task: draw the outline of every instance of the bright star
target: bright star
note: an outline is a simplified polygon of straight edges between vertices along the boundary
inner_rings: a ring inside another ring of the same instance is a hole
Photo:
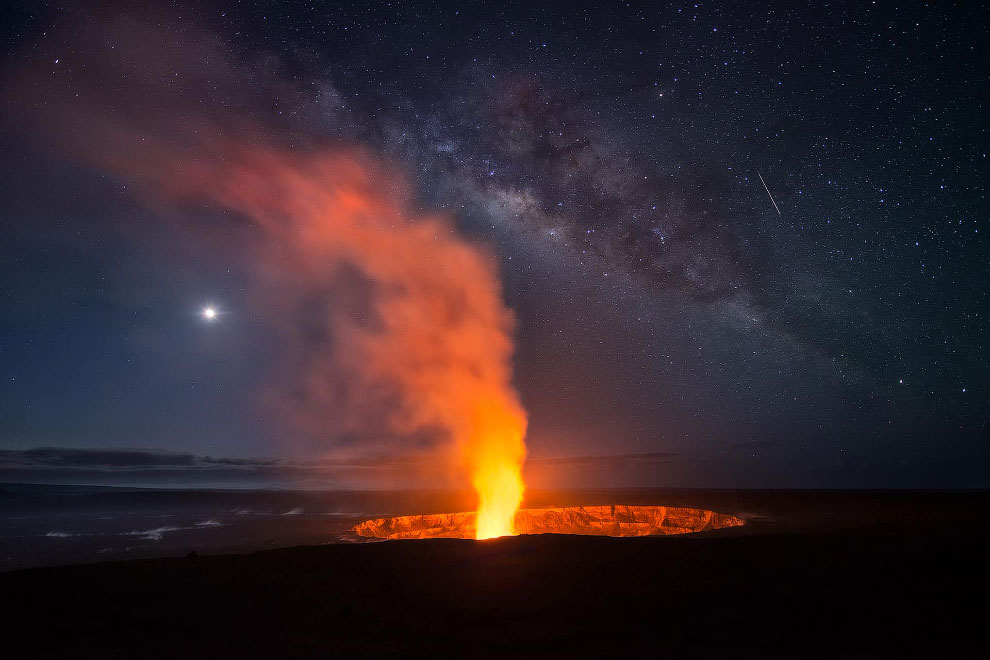
[[[207,307],[202,310],[202,314],[203,318],[209,321],[215,320],[217,316],[217,312],[215,308],[211,307]]]

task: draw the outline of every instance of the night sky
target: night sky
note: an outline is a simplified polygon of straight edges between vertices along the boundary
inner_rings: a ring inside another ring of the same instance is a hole
[[[148,450],[147,457],[175,456],[176,469],[202,456],[306,461],[328,456],[399,462],[403,457],[332,432],[301,442],[263,398],[282,381],[281,310],[256,296],[257,271],[238,239],[216,241],[217,208],[168,209],[134,192],[142,183],[76,156],[59,131],[79,131],[77,92],[117,105],[137,96],[195,111],[219,126],[230,117],[263,125],[288,146],[357,145],[408,178],[417,210],[451,216],[461,235],[495,252],[506,305],[516,313],[515,383],[529,415],[528,447],[534,479],[544,485],[655,485],[721,487],[990,487],[990,353],[987,341],[990,238],[986,115],[989,11],[979,3],[663,3],[589,5],[553,3],[204,3],[137,14],[81,4],[22,5],[5,11],[1,76],[5,86],[0,148],[0,461],[42,472],[53,462],[22,451],[38,447],[94,449],[58,459],[97,471],[113,462],[116,447]],[[144,127],[164,140],[176,139],[165,112]]]

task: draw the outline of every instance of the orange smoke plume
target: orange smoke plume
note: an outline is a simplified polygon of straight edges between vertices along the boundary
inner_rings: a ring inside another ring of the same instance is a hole
[[[468,477],[478,495],[477,539],[513,534],[512,519],[523,497],[521,470],[525,455],[526,415],[511,382],[513,313],[503,304],[495,263],[487,251],[457,235],[449,218],[414,213],[401,177],[360,149],[340,145],[287,148],[305,141],[261,127],[267,123],[244,111],[243,89],[257,78],[242,65],[229,64],[216,40],[191,29],[162,32],[135,20],[110,18],[79,27],[81,59],[90,66],[48,77],[51,87],[40,91],[31,72],[21,80],[20,114],[37,123],[70,155],[131,179],[168,212],[190,208],[180,226],[197,237],[226,241],[233,232],[253,247],[261,304],[276,311],[276,327],[285,345],[278,408],[295,432],[336,443],[340,437],[366,439],[378,433],[409,439],[399,448],[406,453],[425,453],[435,463],[448,464]],[[237,219],[228,234],[202,229],[206,209]],[[304,105],[306,92],[276,84],[278,95]],[[202,103],[206,93],[228,95],[222,102]],[[164,40],[165,33],[188,35],[182,43]],[[118,48],[93,47],[109,42]]]
[[[250,149],[218,165],[197,163],[183,168],[196,183],[194,192],[250,218],[280,246],[279,255],[295,268],[314,274],[344,263],[357,270],[372,284],[371,323],[356,322],[348,315],[334,314],[327,324],[335,338],[333,363],[347,371],[350,391],[369,398],[383,388],[397,396],[387,419],[394,432],[407,435],[436,428],[450,436],[479,496],[478,539],[511,534],[513,516],[523,497],[522,470],[526,416],[510,381],[512,313],[504,306],[494,263],[487,254],[457,236],[448,220],[440,217],[411,217],[396,185],[385,188],[378,182],[391,180],[365,156],[350,151],[297,156],[272,150]]]
[[[457,236],[447,219],[437,217],[411,218],[398,190],[377,183],[390,179],[364,156],[351,152],[324,153],[302,157],[256,148],[216,166],[199,164],[185,168],[198,183],[196,192],[252,219],[281,246],[280,255],[295,268],[318,274],[330,264],[346,264],[358,270],[373,286],[371,324],[356,322],[348,315],[334,314],[327,324],[335,338],[333,363],[347,372],[349,389],[367,401],[383,388],[397,396],[387,419],[394,433],[409,435],[435,428],[449,435],[479,497],[477,538],[489,538],[513,533],[512,520],[523,496],[522,470],[526,416],[510,381],[512,313],[504,306],[494,264],[487,254]]]

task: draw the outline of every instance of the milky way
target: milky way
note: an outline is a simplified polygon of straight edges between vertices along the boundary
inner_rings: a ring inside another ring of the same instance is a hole
[[[191,40],[178,68],[159,82],[193,96],[210,116],[249,116],[279,128],[292,145],[339,141],[371,150],[410,176],[420,210],[452,214],[463,234],[495,247],[508,304],[519,318],[516,381],[530,415],[529,447],[534,458],[630,455],[590,476],[655,484],[802,486],[986,485],[988,414],[986,137],[981,104],[987,80],[986,10],[910,5],[897,9],[854,3],[777,7],[767,11],[694,3],[564,11],[551,4],[309,8],[276,4],[252,7],[208,5],[153,18],[165,42]],[[165,230],[134,229],[128,191],[111,177],[67,165],[8,121],[4,133],[4,200],[3,265],[0,445],[150,446],[203,454],[277,454],[277,422],[255,412],[252,396],[275,342],[263,310],[248,310],[236,249],[211,260]],[[108,81],[86,49],[103,48],[97,36],[78,37],[89,12],[21,11],[8,28],[3,70]],[[185,318],[216,298],[226,314],[206,332]],[[218,84],[218,57],[236,70],[236,85]]]

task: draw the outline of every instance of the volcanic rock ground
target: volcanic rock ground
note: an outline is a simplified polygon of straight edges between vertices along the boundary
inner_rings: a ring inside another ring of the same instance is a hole
[[[121,658],[313,658],[382,655],[557,657],[621,657],[630,653],[673,658],[982,657],[985,633],[989,493],[749,493],[697,493],[678,503],[748,516],[747,526],[683,536],[624,538],[549,535],[506,538],[480,542],[451,539],[415,540],[289,548],[253,554],[135,561],[19,571],[0,575],[5,649],[20,649],[12,657]]]

